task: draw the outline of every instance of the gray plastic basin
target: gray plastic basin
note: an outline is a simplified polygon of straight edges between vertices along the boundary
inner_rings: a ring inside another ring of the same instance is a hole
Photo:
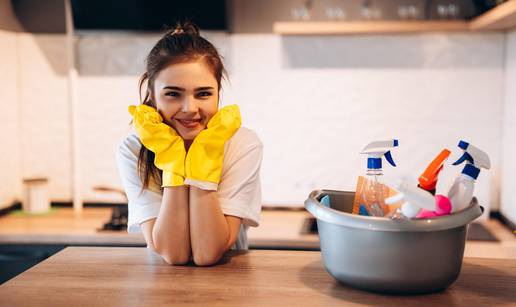
[[[387,293],[402,293],[406,294],[435,292],[446,288],[456,280],[461,270],[468,223],[479,217],[483,211],[475,197],[465,210],[446,216],[436,218],[415,220],[392,220],[388,218],[363,216],[351,214],[355,192],[324,190],[316,190],[311,193],[305,203],[305,207],[317,220],[323,264],[328,272],[341,283],[364,290]],[[331,207],[323,206],[319,201],[324,195],[329,195]]]

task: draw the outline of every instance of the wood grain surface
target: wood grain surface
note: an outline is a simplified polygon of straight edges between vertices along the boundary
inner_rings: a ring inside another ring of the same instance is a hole
[[[0,306],[162,306],[176,304],[180,305],[241,306],[333,306],[338,304],[348,306],[364,306],[368,305],[395,306],[505,306],[516,305],[516,260],[504,259],[465,258],[460,278],[445,291],[427,295],[401,296],[375,294],[349,288],[338,283],[323,268],[319,252],[258,250],[229,252],[218,265],[210,267],[180,266],[168,266],[159,256],[145,248],[95,247],[69,247],[0,286]]]

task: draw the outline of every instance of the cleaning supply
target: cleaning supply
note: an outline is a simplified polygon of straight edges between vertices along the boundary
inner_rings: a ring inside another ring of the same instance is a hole
[[[399,191],[400,193],[385,200],[386,204],[393,204],[405,199],[405,201],[397,211],[389,217],[395,219],[403,218],[408,219],[414,219],[423,208],[429,211],[434,211],[436,206],[434,196],[429,192],[420,188],[406,180],[400,180],[396,186],[395,189]]]
[[[365,202],[362,198],[360,193],[356,192],[355,194],[352,211],[352,214],[367,216],[371,216],[370,215],[366,208],[364,204]],[[398,192],[386,184],[379,183],[380,189],[384,195],[384,199],[398,194]],[[399,204],[385,204],[383,211],[384,216],[390,215],[399,208]],[[356,191],[361,191],[363,188],[365,181],[366,183],[366,178],[363,176],[358,176]]]
[[[443,167],[444,162],[449,156],[451,152],[447,149],[443,149],[439,154],[427,167],[424,172],[420,175],[419,179],[419,187],[430,192],[433,195],[435,195],[438,176]]]
[[[452,284],[460,276],[461,266],[464,272],[463,259],[466,239],[467,225],[482,214],[481,206],[475,201],[466,209],[451,216],[420,220],[392,220],[385,218],[364,217],[357,215],[349,214],[352,208],[353,192],[315,190],[310,193],[304,203],[305,208],[317,221],[323,265],[328,272],[340,282],[350,286],[369,291],[377,291],[381,293],[416,294],[441,291]],[[323,195],[329,195],[332,202],[332,209],[322,206],[318,200]],[[416,187],[418,173],[410,183]],[[462,273],[463,282],[469,277]],[[436,295],[448,295],[442,292]]]
[[[131,105],[128,109],[129,113],[133,116],[133,124],[136,132],[139,137],[141,142],[144,146],[155,154],[154,165],[163,171],[162,178],[162,186],[180,186],[184,184],[185,170],[184,166],[186,153],[183,139],[179,135],[173,128],[165,124],[159,112],[153,107],[142,104],[137,106]]]
[[[450,200],[445,196],[439,194],[435,196],[435,204],[436,206],[434,211],[433,211],[422,209],[416,216],[417,219],[425,218],[429,218],[441,216],[450,214],[452,208]]]
[[[467,207],[471,202],[473,195],[475,181],[478,177],[481,168],[490,169],[490,161],[489,156],[485,152],[474,146],[462,140],[461,140],[457,146],[464,151],[463,155],[452,165],[459,165],[464,162],[467,162],[461,173],[455,180],[448,193],[448,198],[450,199],[452,206],[452,212],[457,212]]]
[[[381,183],[383,174],[382,169],[382,158],[384,157],[392,166],[396,166],[391,154],[391,149],[398,146],[398,140],[395,139],[391,140],[370,142],[362,151],[361,154],[367,154],[367,170],[363,184],[357,185],[358,203],[359,211],[362,215],[385,216],[387,209],[385,203],[385,198],[388,191],[387,187]]]
[[[320,203],[324,206],[329,208],[331,207],[330,200],[329,196],[327,195],[325,195],[320,201]]]
[[[195,138],[188,151],[185,162],[185,170],[186,174],[185,183],[205,190],[217,190],[222,171],[224,152],[224,146],[227,140],[231,138],[241,126],[241,117],[239,109],[237,105],[229,105],[219,110],[209,121],[206,129],[202,130]]]

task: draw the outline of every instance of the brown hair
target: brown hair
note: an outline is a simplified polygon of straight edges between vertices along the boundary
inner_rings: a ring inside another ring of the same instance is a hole
[[[187,22],[177,23],[176,27],[167,31],[160,39],[151,50],[145,61],[146,67],[146,71],[141,77],[139,81],[139,94],[141,103],[152,107],[157,108],[153,91],[154,85],[154,81],[160,71],[172,64],[200,60],[204,60],[214,74],[218,84],[219,94],[220,92],[222,79],[225,79],[226,73],[221,57],[215,47],[207,40],[199,35],[199,29],[193,22],[185,21]],[[138,173],[143,185],[142,190],[148,187],[151,178],[160,184],[162,172],[154,164],[155,153],[142,146],[140,150],[138,161]],[[142,92],[145,93],[142,100]]]

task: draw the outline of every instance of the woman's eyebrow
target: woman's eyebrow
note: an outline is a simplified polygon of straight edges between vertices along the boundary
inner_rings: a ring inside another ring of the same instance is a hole
[[[210,90],[215,89],[212,87],[206,86],[208,87],[199,87],[195,89],[195,91]]]
[[[186,89],[180,87],[174,86],[166,86],[162,89],[167,89],[181,91],[186,91]],[[215,88],[213,87],[207,86],[205,87],[199,87],[195,89],[195,91],[212,90]]]
[[[163,88],[163,89],[167,89],[181,91],[185,91],[185,89],[180,87],[174,86],[166,86],[164,87]]]

